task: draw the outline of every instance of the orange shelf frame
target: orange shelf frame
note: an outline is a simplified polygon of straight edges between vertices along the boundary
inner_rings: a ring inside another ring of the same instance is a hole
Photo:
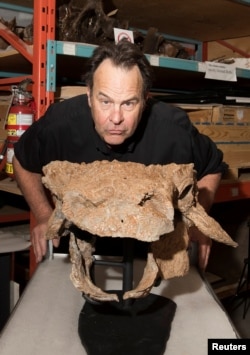
[[[31,63],[33,62],[33,59],[32,46],[31,46],[27,44],[23,41],[15,34],[10,30],[4,24],[0,22],[0,36],[1,36],[10,44]]]
[[[3,90],[10,89],[11,85],[18,83],[29,76],[33,80],[32,92],[36,105],[36,119],[43,115],[48,107],[54,100],[54,92],[46,92],[46,59],[47,53],[46,49],[47,45],[47,40],[55,40],[55,14],[56,0],[34,0],[34,12],[33,27],[34,35],[33,46],[27,44],[12,32],[4,25],[0,22],[0,36],[4,38],[9,43],[24,57],[32,64],[32,74],[25,76],[20,76],[0,79],[0,88]]]
[[[47,69],[46,65],[47,49],[47,40],[55,40],[55,22],[56,0],[34,0],[34,33],[33,56],[33,94],[37,107],[37,119],[44,114],[49,105],[54,101],[54,92],[46,92],[46,77]]]

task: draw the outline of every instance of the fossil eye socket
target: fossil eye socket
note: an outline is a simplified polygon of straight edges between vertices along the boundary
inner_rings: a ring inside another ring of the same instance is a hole
[[[190,185],[187,185],[179,195],[178,198],[180,200],[184,199],[190,192],[190,190],[191,192],[193,188],[193,184],[188,184]]]

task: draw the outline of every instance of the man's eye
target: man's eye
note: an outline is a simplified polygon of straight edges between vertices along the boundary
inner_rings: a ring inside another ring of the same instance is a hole
[[[135,106],[136,103],[133,101],[127,101],[129,102],[125,102],[123,105],[124,109],[128,110],[132,110]]]
[[[111,104],[111,101],[107,100],[101,100],[101,105],[106,108],[107,106],[108,108]]]

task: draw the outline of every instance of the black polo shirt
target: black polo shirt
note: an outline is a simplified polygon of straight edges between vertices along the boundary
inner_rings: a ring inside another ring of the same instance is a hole
[[[32,172],[41,173],[43,166],[54,160],[65,160],[79,163],[84,162],[88,163],[98,160],[113,160],[138,162],[146,165],[153,164],[167,164],[173,162],[180,164],[193,162],[199,179],[203,176],[212,173],[223,172],[227,166],[222,161],[222,153],[208,137],[200,134],[197,129],[193,126],[184,111],[168,104],[152,100],[148,100],[146,108],[143,113],[140,123],[134,135],[123,144],[113,149],[108,148],[104,141],[96,133],[86,95],[81,95],[50,106],[44,116],[34,123],[21,137],[14,147],[16,157],[24,168]]]

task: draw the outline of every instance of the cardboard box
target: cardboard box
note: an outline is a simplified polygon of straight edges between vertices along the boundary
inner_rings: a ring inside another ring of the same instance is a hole
[[[223,122],[240,123],[249,123],[250,125],[250,106],[223,106]]]
[[[185,110],[188,115],[190,120],[194,123],[210,123],[221,122],[223,118],[224,111],[223,110],[223,105],[219,104],[209,104],[211,105],[203,104],[178,104],[174,105],[177,106]]]
[[[229,169],[226,178],[229,179],[235,180],[239,179],[241,174],[245,173],[249,174],[250,168],[250,124],[241,125],[237,124],[230,124],[224,123],[226,124],[194,124],[200,132],[210,137],[216,144],[219,149],[223,152],[224,156],[224,161],[229,165]]]
[[[175,106],[179,107],[186,111],[190,119],[194,123],[210,123],[208,124],[217,123],[223,123],[242,124],[246,124],[244,123],[250,124],[250,106],[236,105],[232,106],[219,104],[204,105],[200,104],[201,105],[193,104],[176,104]]]
[[[55,101],[62,101],[69,98],[83,94],[85,94],[87,90],[86,86],[64,86],[60,87],[57,87],[55,94]]]

